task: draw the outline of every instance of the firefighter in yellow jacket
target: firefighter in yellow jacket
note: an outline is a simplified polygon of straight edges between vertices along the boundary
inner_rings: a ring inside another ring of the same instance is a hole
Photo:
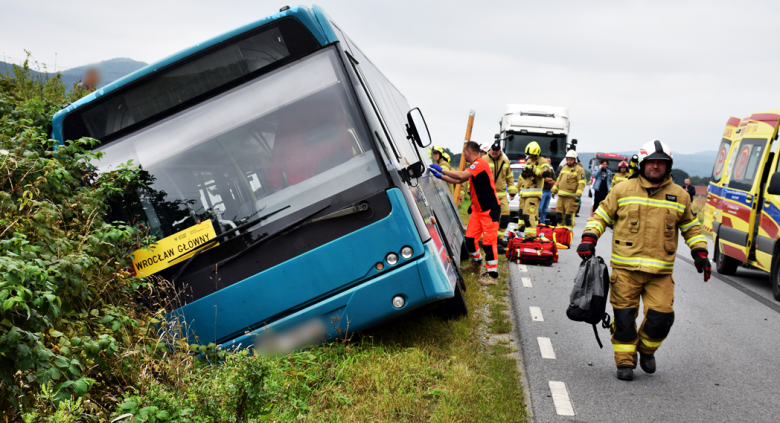
[[[525,151],[527,158],[523,170],[521,174],[522,182],[518,181],[518,187],[521,197],[519,208],[520,212],[519,231],[525,231],[525,237],[536,237],[536,231],[538,210],[541,200],[544,183],[546,177],[551,177],[552,173],[549,164],[544,158],[540,157],[541,149],[539,145],[536,141],[532,141],[526,147]]]
[[[613,175],[613,179],[610,190],[614,190],[614,189],[619,183],[627,181],[631,175],[629,172],[629,164],[625,161],[621,161],[618,166],[619,173]]]
[[[674,183],[670,174],[673,162],[671,149],[665,144],[656,140],[644,145],[639,151],[639,171],[608,194],[588,221],[577,251],[584,261],[594,255],[596,243],[609,224],[613,224],[611,265],[612,269],[610,299],[614,312],[612,341],[618,380],[632,380],[637,363],[636,353],[639,352],[639,364],[646,373],[653,373],[656,369],[655,353],[667,336],[674,321],[674,284],[672,274],[677,248],[679,230],[690,249],[698,272],[703,273],[705,282],[709,279],[711,271],[706,239],[702,236],[699,221],[692,215],[690,198],[686,191]],[[635,324],[641,295],[644,318],[638,332]]]
[[[443,148],[438,146],[432,146],[430,152],[430,156],[434,164],[438,164],[440,166],[444,169],[449,170],[453,170],[449,162],[449,155],[445,152]],[[454,195],[454,185],[449,183],[446,185],[448,185],[451,195]]]
[[[450,170],[452,169],[449,163],[445,157],[445,153],[442,147],[436,146],[432,146],[430,153],[430,156],[434,164],[437,164],[443,168],[443,169]]]
[[[509,199],[513,199],[518,191],[515,185],[514,177],[511,169],[509,160],[503,153],[498,142],[492,145],[488,154],[483,157],[490,167],[495,183],[495,190],[501,206],[501,216],[499,221],[498,238],[500,247],[506,247],[505,232],[510,221]]]
[[[561,170],[557,180],[552,189],[552,194],[558,195],[556,206],[556,218],[558,227],[565,227],[570,230],[573,230],[574,224],[574,219],[580,199],[586,184],[586,180],[584,171],[577,161],[577,153],[573,150],[569,150],[565,155],[566,164]]]

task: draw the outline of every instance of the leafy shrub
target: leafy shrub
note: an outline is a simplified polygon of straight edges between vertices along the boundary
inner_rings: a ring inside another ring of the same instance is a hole
[[[93,384],[109,382],[100,371],[118,350],[117,343],[139,324],[127,314],[127,310],[114,306],[132,304],[132,296],[145,282],[123,270],[129,266],[129,254],[140,245],[142,233],[130,226],[103,222],[109,199],[119,194],[138,179],[138,168],[124,166],[115,171],[96,176],[84,172],[99,154],[89,150],[96,140],[83,139],[58,145],[43,131],[56,107],[45,100],[30,100],[18,105],[8,96],[0,93],[0,248],[0,324],[4,328],[0,338],[0,362],[3,408],[22,406],[31,402],[30,394],[43,384],[54,383],[53,389],[61,399],[83,396]]]
[[[270,395],[263,386],[269,367],[262,358],[216,350],[216,346],[187,345],[176,322],[165,321],[167,291],[171,285],[157,278],[141,279],[129,274],[131,252],[151,244],[143,226],[104,221],[110,203],[125,191],[142,188],[149,175],[129,163],[109,172],[94,173],[93,162],[103,154],[91,150],[99,141],[86,138],[61,144],[49,138],[51,119],[60,104],[76,99],[77,90],[67,94],[59,77],[47,79],[32,75],[27,60],[8,77],[0,74],[0,409],[7,420],[42,421],[106,421],[124,415],[138,421],[239,421],[268,412]],[[208,365],[216,360],[225,364],[217,366]]]

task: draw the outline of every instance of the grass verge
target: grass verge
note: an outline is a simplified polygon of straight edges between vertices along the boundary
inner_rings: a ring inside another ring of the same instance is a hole
[[[267,380],[268,389],[281,389],[283,396],[264,421],[322,421],[357,422],[374,421],[445,422],[526,422],[526,411],[516,361],[508,339],[491,340],[488,332],[501,335],[511,331],[511,322],[507,314],[508,268],[502,256],[499,267],[500,284],[485,289],[478,285],[476,274],[464,274],[467,288],[465,298],[470,312],[468,317],[447,321],[430,311],[416,311],[401,319],[359,334],[351,342],[330,344],[312,348],[277,359]]]

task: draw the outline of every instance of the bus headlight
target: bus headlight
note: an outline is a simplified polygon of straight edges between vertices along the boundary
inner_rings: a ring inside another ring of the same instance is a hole
[[[394,253],[388,253],[386,257],[386,262],[390,265],[394,265],[398,263],[398,255]]]
[[[392,298],[392,305],[397,309],[398,309],[402,308],[405,304],[405,300],[403,296],[399,295],[396,296]]]
[[[402,257],[406,259],[408,259],[412,257],[413,253],[413,249],[409,246],[406,246],[402,248],[400,252]]]

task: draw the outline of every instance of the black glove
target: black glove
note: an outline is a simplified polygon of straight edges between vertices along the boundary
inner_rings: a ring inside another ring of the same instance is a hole
[[[470,204],[467,210],[467,213],[470,214],[472,214],[472,207]]]
[[[706,282],[710,279],[711,275],[711,263],[708,257],[708,250],[701,248],[697,248],[690,251],[694,260],[694,264],[699,274],[700,273],[704,273],[704,281]]]
[[[597,239],[593,234],[587,233],[582,236],[581,242],[577,248],[577,252],[583,261],[591,258],[595,253],[595,248],[597,243]]]
[[[548,170],[542,173],[542,177],[546,178],[550,177],[550,179],[553,175],[551,171]]]

